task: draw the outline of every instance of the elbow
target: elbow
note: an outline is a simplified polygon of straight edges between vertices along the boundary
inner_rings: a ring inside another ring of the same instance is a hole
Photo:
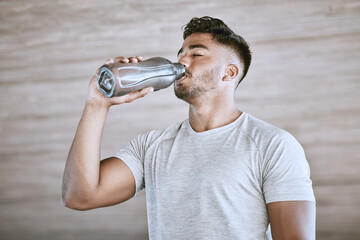
[[[70,199],[66,199],[62,198],[62,202],[64,206],[70,209],[80,211],[84,211],[92,209],[89,205],[83,202],[77,201]]]
[[[62,205],[66,207],[73,210],[84,211],[89,210],[94,208],[90,206],[89,202],[85,200],[70,194],[66,194],[64,191],[62,194]]]

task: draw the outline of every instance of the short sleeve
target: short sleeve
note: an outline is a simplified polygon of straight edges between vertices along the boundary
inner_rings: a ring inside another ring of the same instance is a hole
[[[266,203],[281,201],[315,201],[315,199],[312,187],[312,182],[310,178],[310,169],[304,153],[303,149],[296,139],[290,134],[284,131],[272,138],[265,150],[263,174],[263,190]]]
[[[144,175],[144,159],[146,151],[147,141],[149,133],[141,135],[131,141],[127,144],[125,148],[121,149],[119,152],[114,155],[114,157],[121,159],[128,167],[132,173],[135,179],[136,187],[136,191],[135,195],[140,191],[145,188]]]

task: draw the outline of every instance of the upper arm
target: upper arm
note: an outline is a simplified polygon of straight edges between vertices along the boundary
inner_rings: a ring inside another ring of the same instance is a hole
[[[97,188],[92,198],[88,204],[87,209],[109,206],[117,204],[125,201],[129,199],[134,196],[135,192],[135,180],[133,175],[131,171],[125,163],[117,157],[113,157],[102,160],[100,164],[99,183]]]
[[[315,227],[316,211],[315,202],[307,201],[283,201],[279,202],[274,202],[267,204],[270,221],[272,235],[274,240],[291,239],[315,239]]]

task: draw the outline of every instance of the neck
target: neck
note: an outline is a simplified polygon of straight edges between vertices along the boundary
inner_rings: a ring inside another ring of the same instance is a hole
[[[228,124],[236,120],[240,116],[242,112],[238,109],[237,109],[233,100],[229,101],[229,99],[222,98],[222,100],[218,98],[211,100],[207,99],[206,101],[195,101],[189,104],[189,122],[194,131],[198,132],[202,132],[208,130],[220,127]]]

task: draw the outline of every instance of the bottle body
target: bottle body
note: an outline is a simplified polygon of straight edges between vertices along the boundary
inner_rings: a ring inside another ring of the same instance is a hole
[[[131,92],[145,88],[150,86],[157,90],[168,87],[176,80],[181,78],[185,73],[185,69],[183,65],[179,63],[172,63],[167,59],[159,57],[154,57],[138,63],[120,63],[106,64],[100,67],[97,83],[99,90],[107,97],[121,96]]]

